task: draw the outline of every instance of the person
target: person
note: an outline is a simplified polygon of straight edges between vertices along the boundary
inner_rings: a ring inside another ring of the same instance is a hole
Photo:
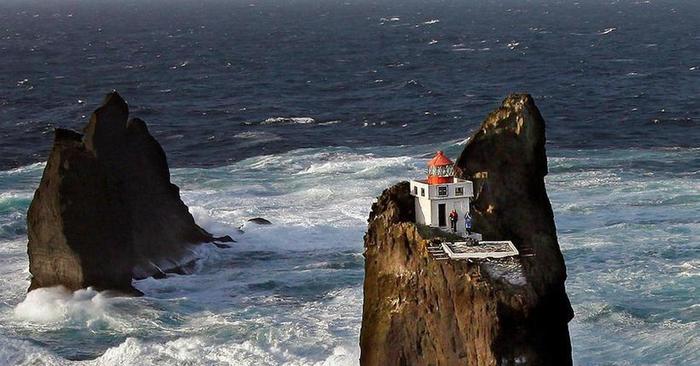
[[[466,212],[464,216],[465,226],[465,230],[466,228],[467,235],[471,235],[472,223],[472,218],[469,214],[469,212]]]
[[[449,216],[451,224],[452,231],[455,232],[457,231],[457,227],[458,215],[455,209],[454,209],[450,212]]]

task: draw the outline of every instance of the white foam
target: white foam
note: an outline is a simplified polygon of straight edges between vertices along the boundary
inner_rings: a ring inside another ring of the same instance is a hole
[[[597,33],[599,35],[606,35],[611,33],[617,30],[617,28],[615,27],[609,27],[611,28],[607,28]]]
[[[39,324],[57,323],[71,321],[84,321],[88,325],[93,322],[103,319],[106,310],[109,306],[109,301],[107,297],[91,288],[76,291],[72,293],[63,287],[41,288],[29,292],[24,300],[15,307],[14,314],[17,319]]]
[[[265,347],[253,341],[218,343],[212,344],[211,340],[204,337],[185,337],[162,343],[150,342],[130,337],[118,346],[108,350],[100,357],[88,364],[111,365],[152,365],[175,364],[200,365],[238,365],[243,366],[272,365],[301,365],[331,366],[356,365],[359,359],[359,348],[348,345],[340,345],[332,348],[327,358],[320,360],[296,355],[289,351],[274,345]]]
[[[28,341],[14,339],[5,337],[0,334],[0,365],[31,365],[54,366],[69,364],[69,361],[56,356]]]
[[[273,118],[268,118],[260,123],[262,125],[284,125],[305,124],[311,124],[316,122],[314,118],[308,117],[271,117]]]
[[[0,177],[13,175],[31,172],[35,172],[39,170],[43,170],[46,164],[44,161],[35,163],[23,166],[8,170],[0,171]]]
[[[190,212],[198,225],[214,235],[219,236],[229,235],[233,237],[238,235],[237,227],[224,223],[215,218],[216,213],[211,209],[204,208],[204,207],[192,205],[188,207]]]

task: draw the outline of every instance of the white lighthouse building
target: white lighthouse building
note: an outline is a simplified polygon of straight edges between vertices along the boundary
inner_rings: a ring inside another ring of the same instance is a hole
[[[471,181],[454,177],[454,163],[444,155],[442,151],[438,151],[434,158],[428,164],[428,175],[426,180],[410,180],[411,195],[415,197],[415,219],[416,223],[422,224],[443,229],[447,231],[451,231],[449,215],[454,209],[457,213],[457,233],[466,235],[465,222],[465,214],[469,213],[470,207],[470,200],[473,196],[473,185]]]

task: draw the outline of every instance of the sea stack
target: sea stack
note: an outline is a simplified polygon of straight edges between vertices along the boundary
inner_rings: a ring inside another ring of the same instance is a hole
[[[39,186],[30,205],[27,218],[29,267],[32,276],[29,290],[60,285],[72,290],[91,286],[101,290],[116,290],[126,293],[139,293],[131,285],[132,279],[163,275],[170,271],[182,271],[183,266],[197,259],[192,250],[196,244],[218,240],[227,241],[231,238],[216,238],[197,225],[179,195],[179,188],[171,182],[166,156],[160,145],[149,133],[145,123],[138,118],[128,119],[128,106],[117,92],[106,95],[103,105],[94,112],[82,134],[71,130],[56,129],[53,147],[48,158]]]
[[[544,178],[547,173],[545,123],[530,95],[518,94],[507,97],[499,108],[490,114],[469,140],[455,164],[456,177],[473,181],[474,195],[471,210],[474,231],[482,234],[485,241],[511,240],[520,254],[514,257],[488,260],[437,260],[430,250],[437,238],[415,224],[415,206],[408,182],[402,182],[384,191],[372,208],[365,240],[365,271],[363,317],[360,341],[362,365],[572,365],[571,348],[568,328],[573,312],[565,291],[566,269],[558,243],[552,209],[546,192]]]

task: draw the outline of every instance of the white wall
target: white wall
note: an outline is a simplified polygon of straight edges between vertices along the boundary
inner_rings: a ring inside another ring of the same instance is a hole
[[[454,209],[458,212],[458,220],[457,225],[458,233],[464,234],[466,231],[464,227],[464,215],[469,209],[469,201],[473,194],[472,181],[458,180],[454,183],[450,183],[437,185],[429,185],[426,183],[413,180],[410,184],[411,195],[415,196],[415,219],[416,223],[425,224],[431,226],[438,227],[439,219],[438,204],[445,204],[446,222],[447,226],[443,227],[446,231],[450,229],[449,212]],[[437,186],[448,186],[448,196],[437,196]],[[455,196],[455,187],[464,187],[464,196]],[[425,196],[421,196],[421,189],[424,189]],[[415,194],[413,187],[417,188]]]
[[[428,225],[432,225],[432,221],[431,206],[430,202],[427,198],[419,197],[415,197],[415,210],[416,218],[415,216],[416,223],[424,224]]]
[[[445,204],[446,223],[445,230],[450,230],[449,213],[454,209],[457,211],[458,215],[457,227],[458,233],[466,233],[464,222],[464,215],[469,209],[469,199],[465,197],[464,198],[454,199],[449,199],[433,200],[431,203],[431,211],[432,216],[431,218],[432,226],[437,226],[439,222],[439,215],[438,204]]]
[[[471,181],[465,180],[459,180],[454,183],[449,183],[429,185],[429,197],[434,200],[451,199],[456,198],[469,197],[473,197],[473,185]],[[438,196],[438,187],[441,187],[446,185],[448,194],[447,196]],[[455,189],[459,187],[463,188],[463,195],[458,197],[455,193]]]

